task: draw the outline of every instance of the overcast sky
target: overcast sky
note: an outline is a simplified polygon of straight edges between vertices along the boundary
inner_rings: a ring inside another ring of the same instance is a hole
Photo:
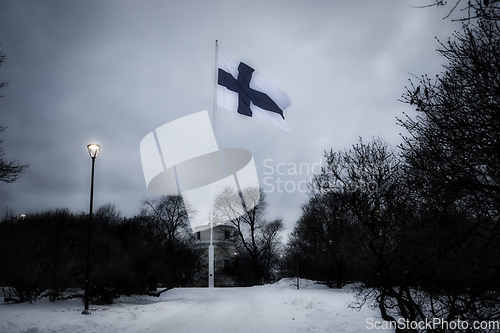
[[[205,1],[12,1],[0,0],[0,48],[8,57],[0,69],[0,80],[8,80],[9,86],[0,90],[0,124],[9,127],[0,136],[6,159],[16,158],[31,165],[17,182],[0,185],[0,201],[2,216],[8,210],[17,215],[52,208],[68,208],[73,212],[87,212],[89,204],[91,160],[86,149],[88,143],[98,143],[102,148],[95,165],[94,208],[112,202],[126,218],[138,214],[142,199],[155,197],[147,189],[142,170],[139,145],[144,136],[161,125],[199,111],[208,110],[212,119],[214,107],[215,39],[224,52],[250,65],[288,94],[294,104],[283,112],[292,134],[281,131],[270,121],[244,117],[223,109],[217,110],[216,133],[219,146],[246,148],[253,153],[261,186],[267,193],[269,218],[282,217],[289,233],[300,215],[300,206],[308,201],[304,184],[309,180],[305,164],[318,171],[325,150],[350,148],[361,137],[366,141],[378,135],[394,146],[401,142],[396,118],[413,111],[398,100],[412,75],[441,73],[444,60],[434,51],[439,47],[435,37],[445,41],[460,25],[444,19],[447,8],[415,9],[410,6],[423,4],[424,0],[361,0]],[[292,168],[303,163],[302,174]]]

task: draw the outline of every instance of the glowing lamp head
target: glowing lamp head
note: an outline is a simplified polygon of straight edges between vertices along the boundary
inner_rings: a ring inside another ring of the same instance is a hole
[[[97,144],[90,144],[86,146],[88,147],[87,148],[91,158],[94,159],[96,158],[100,150],[100,146]]]

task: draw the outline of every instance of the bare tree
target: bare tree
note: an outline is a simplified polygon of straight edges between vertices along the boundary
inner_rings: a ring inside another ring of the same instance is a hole
[[[9,160],[11,161],[4,160],[4,149],[0,146],[0,181],[6,183],[11,183],[17,180],[22,172],[29,166],[26,164],[21,164],[17,159]],[[0,126],[0,132],[4,131],[7,127]],[[4,141],[0,140],[0,144]]]
[[[498,263],[500,244],[500,227],[498,223],[500,208],[500,49],[500,21],[481,18],[455,34],[454,39],[442,44],[440,52],[448,62],[443,73],[434,79],[424,76],[416,83],[411,83],[403,97],[403,101],[414,106],[417,112],[417,117],[407,117],[399,122],[408,132],[402,150],[405,174],[411,185],[413,197],[420,205],[417,218],[420,228],[415,228],[416,238],[429,245],[425,250],[425,267],[435,267],[419,277],[419,287],[424,291],[421,296],[427,304],[431,316],[444,317],[448,320],[498,320],[500,297],[500,269]]]
[[[177,242],[191,235],[191,231],[189,226],[188,209],[191,209],[185,203],[181,195],[168,195],[152,199],[144,199],[142,205],[140,216],[144,221],[148,222],[167,244],[167,248],[173,248]]]
[[[500,22],[480,20],[475,26],[464,28],[463,32],[455,32],[455,39],[442,44],[440,52],[449,63],[445,68],[446,72],[434,79],[423,76],[417,84],[411,83],[403,97],[404,102],[415,106],[417,113],[415,118],[408,117],[399,121],[400,125],[407,129],[410,134],[404,138],[406,143],[402,146],[405,159],[413,166],[408,172],[416,171],[413,178],[434,186],[434,190],[438,191],[437,185],[442,188],[446,185],[449,194],[458,191],[484,194],[500,203],[500,160],[499,147],[500,119],[498,115],[500,110]]]
[[[420,269],[420,262],[414,259],[419,250],[408,246],[406,240],[411,238],[408,233],[411,222],[411,208],[407,189],[403,180],[398,157],[387,144],[380,139],[376,139],[366,144],[361,141],[348,150],[342,151],[330,151],[325,153],[326,161],[319,174],[315,176],[310,188],[313,201],[321,202],[329,208],[330,219],[336,219],[339,224],[336,228],[332,244],[344,253],[343,257],[355,271],[357,280],[364,283],[360,285],[358,298],[360,307],[370,299],[380,308],[383,320],[395,321],[397,314],[410,321],[420,318],[415,302],[411,293],[412,275]]]
[[[28,166],[27,164],[23,165],[16,159],[8,161],[4,159],[4,149],[0,146],[0,182],[9,183],[16,181],[19,177],[20,173],[24,172],[24,171]],[[5,60],[5,54],[0,50],[0,67],[2,64]],[[0,81],[0,88],[7,86],[7,81]],[[3,132],[7,127],[0,125],[0,132]],[[4,141],[0,140],[0,144]],[[0,97],[4,97],[1,94]]]
[[[5,60],[6,56],[3,52],[4,51],[0,51],[0,67],[1,65]],[[2,88],[6,86],[7,86],[8,82],[4,80],[0,82],[0,88]],[[0,97],[3,97],[3,95],[0,95]]]
[[[237,238],[240,250],[239,257],[247,261],[252,274],[251,283],[254,284],[258,283],[270,275],[272,269],[277,262],[278,254],[277,252],[280,244],[279,232],[283,229],[283,224],[281,218],[269,222],[265,218],[267,203],[265,200],[265,194],[261,189],[254,187],[245,188],[240,194],[232,188],[228,187],[216,198],[214,205],[214,214],[216,223],[219,221],[230,221],[229,224],[234,226],[237,232]],[[254,207],[250,209],[246,209],[246,207]]]
[[[196,262],[199,260],[200,252],[194,244],[194,238],[189,223],[188,212],[191,208],[189,206],[180,195],[169,195],[148,199],[142,200],[142,208],[138,219],[141,225],[146,227],[159,241],[155,246],[159,257],[155,259],[158,266],[148,277],[150,285],[154,286],[157,282],[163,284],[166,288],[162,292],[179,285],[185,285],[192,277],[195,271]]]
[[[469,21],[479,18],[496,21],[500,20],[500,0],[453,0],[451,3],[451,8],[445,18],[449,18],[454,13],[458,11],[461,12],[465,12],[465,15],[453,20],[458,21]],[[439,7],[448,5],[448,0],[433,0],[428,2],[427,0],[425,4],[415,7],[420,8]]]
[[[285,266],[288,272],[294,272],[299,263],[301,277],[324,282],[331,287],[341,288],[346,282],[356,280],[352,268],[356,266],[356,259],[353,255],[353,235],[358,230],[352,225],[353,220],[351,214],[345,209],[342,201],[337,198],[338,193],[334,195],[324,194],[311,196],[308,203],[302,207],[302,215],[296,223],[294,230],[289,236],[286,249]]]

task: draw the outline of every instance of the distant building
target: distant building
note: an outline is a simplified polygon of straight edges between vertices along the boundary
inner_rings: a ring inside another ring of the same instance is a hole
[[[234,259],[238,255],[236,251],[236,228],[229,225],[221,225],[213,228],[213,233],[212,242],[214,246],[214,283],[215,287],[219,287],[236,286],[237,284],[231,273],[231,267],[234,263]],[[199,287],[208,286],[208,261],[211,229],[196,232],[196,240],[199,246],[203,248],[204,250],[202,258],[200,262],[199,273],[195,278],[194,284]]]

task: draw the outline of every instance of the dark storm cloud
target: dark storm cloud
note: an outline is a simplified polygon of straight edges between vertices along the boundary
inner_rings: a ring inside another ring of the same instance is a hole
[[[456,26],[442,19],[442,11],[412,9],[407,1],[204,1],[97,1],[79,2],[57,1],[0,1],[0,47],[7,55],[7,60],[0,69],[0,78],[11,82],[2,92],[6,96],[0,100],[1,123],[9,128],[1,134],[7,158],[16,158],[31,165],[17,182],[0,186],[1,210],[12,209],[15,214],[47,208],[67,207],[74,211],[86,211],[88,207],[91,161],[86,150],[87,143],[100,143],[102,150],[96,161],[96,181],[95,206],[113,202],[126,217],[137,213],[142,198],[148,195],[141,166],[139,144],[143,137],[157,127],[181,117],[203,110],[213,111],[215,63],[214,39],[219,39],[219,45],[228,54],[245,61],[290,95],[293,105],[284,113],[292,133],[287,135],[264,120],[250,120],[225,110],[218,110],[216,124],[219,147],[243,147],[252,151],[262,185],[263,173],[270,170],[262,164],[267,158],[276,163],[319,163],[324,149],[344,149],[357,142],[359,135],[366,139],[380,135],[395,145],[399,140],[395,117],[408,108],[397,101],[411,72],[417,74],[440,72],[442,60],[433,52],[438,46],[433,36],[445,39]],[[300,205],[308,199],[305,193],[276,193],[268,193],[270,217],[282,216],[289,230],[300,213]],[[296,182],[309,179],[309,175],[284,175],[282,179]]]

